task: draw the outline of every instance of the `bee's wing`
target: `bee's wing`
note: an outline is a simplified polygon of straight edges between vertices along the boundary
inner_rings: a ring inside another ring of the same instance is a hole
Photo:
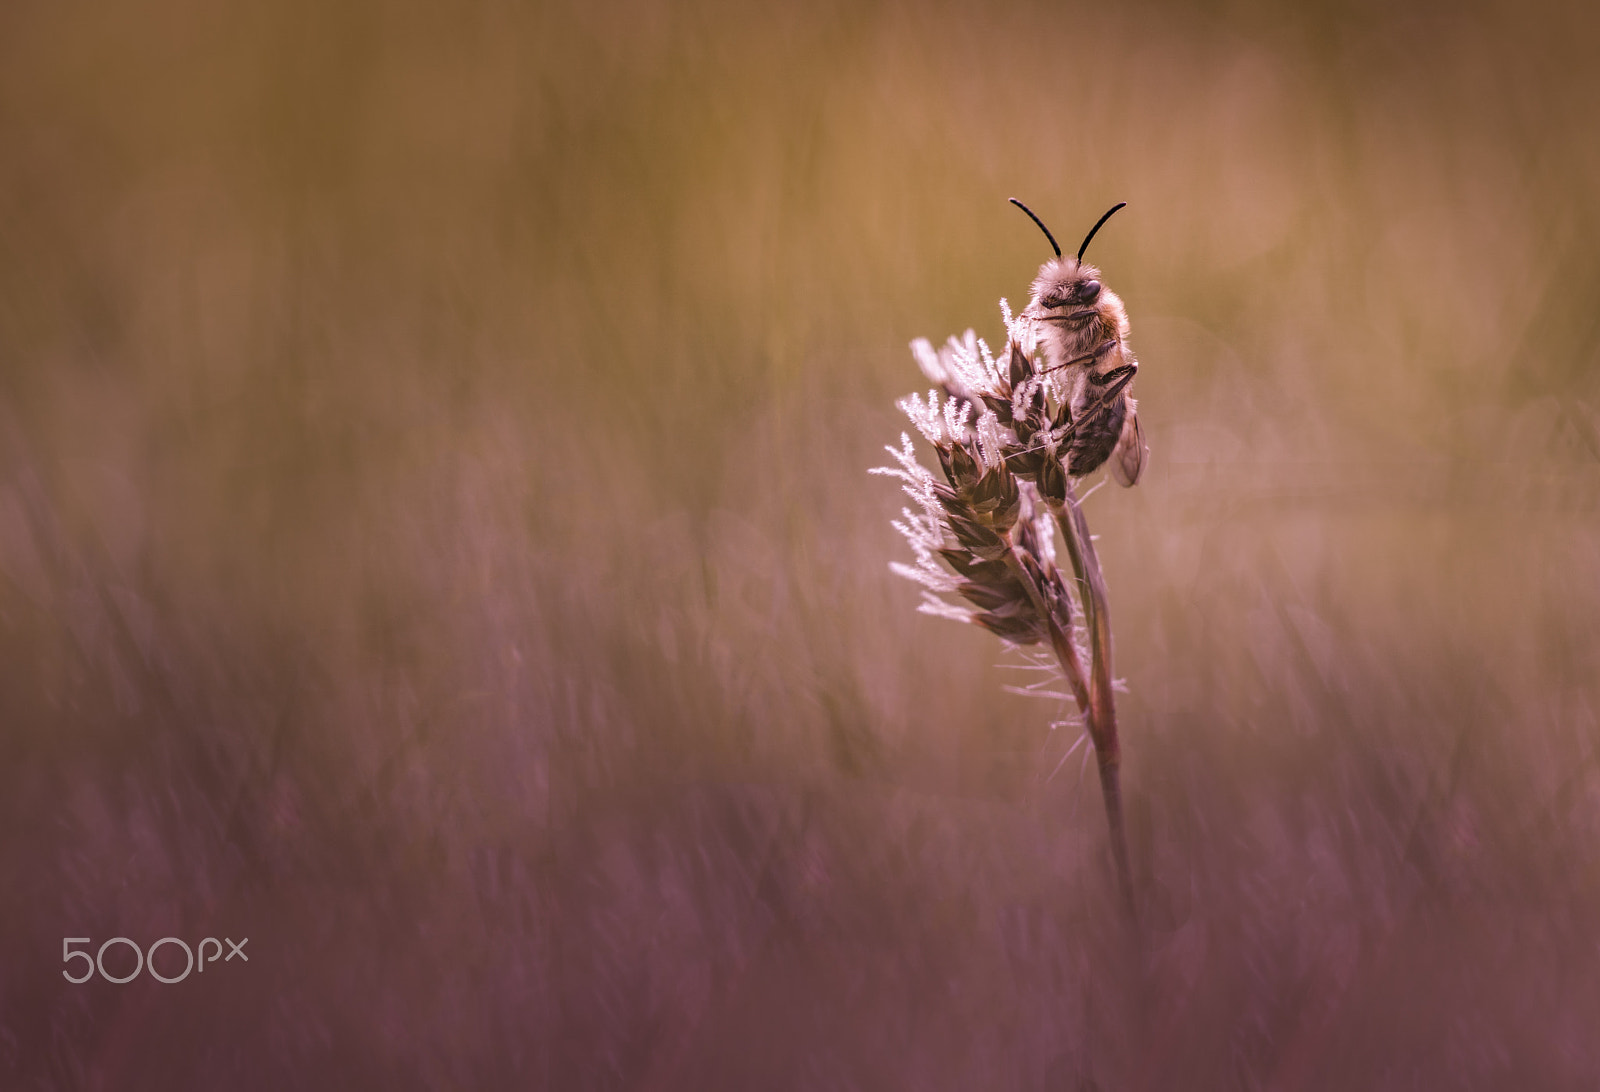
[[[1121,486],[1130,487],[1137,483],[1144,469],[1149,454],[1138,419],[1134,399],[1128,398],[1128,409],[1120,436],[1109,461],[1112,476]]]

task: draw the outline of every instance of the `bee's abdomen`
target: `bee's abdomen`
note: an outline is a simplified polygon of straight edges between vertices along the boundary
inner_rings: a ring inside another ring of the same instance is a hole
[[[1101,409],[1096,401],[1091,400],[1083,413],[1079,414],[1080,423],[1068,443],[1066,454],[1067,471],[1073,476],[1081,476],[1092,472],[1104,464],[1119,440],[1127,413],[1126,399],[1119,394],[1107,407]]]

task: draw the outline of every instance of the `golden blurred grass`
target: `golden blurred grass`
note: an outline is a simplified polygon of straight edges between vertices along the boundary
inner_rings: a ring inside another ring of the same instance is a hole
[[[832,5],[755,14],[730,5],[211,8],[169,0],[126,9],[18,3],[0,17],[0,714],[6,873],[0,1060],[15,1087],[1091,1087],[1571,1087],[1597,1068],[1595,790],[1598,186],[1593,16],[1577,5],[1115,7]],[[1008,696],[992,640],[912,614],[915,592],[892,578],[894,490],[864,473],[901,428],[891,401],[919,383],[905,344],[971,326],[998,336],[997,296],[1020,301],[1043,248],[1006,196],[1023,197],[1068,239],[1115,199],[1131,204],[1096,242],[1096,259],[1131,310],[1152,468],[1144,484],[1089,501],[1114,600],[1129,794],[1153,930],[1142,955],[1121,949],[1093,786],[1080,786],[1050,705]],[[251,935],[251,966],[179,985],[67,986],[56,977],[60,937]]]

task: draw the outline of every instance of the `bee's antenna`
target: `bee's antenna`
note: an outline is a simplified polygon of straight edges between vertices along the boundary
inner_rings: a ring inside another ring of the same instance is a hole
[[[1015,198],[1007,199],[1027,214],[1045,234],[1053,249],[1057,258],[1061,258],[1061,249],[1049,230],[1032,210]]]
[[[1119,202],[1103,215],[1086,236],[1077,255],[1077,259],[1080,263],[1090,242],[1103,224],[1116,212],[1126,206],[1127,202]],[[1059,257],[1059,247],[1057,253]]]

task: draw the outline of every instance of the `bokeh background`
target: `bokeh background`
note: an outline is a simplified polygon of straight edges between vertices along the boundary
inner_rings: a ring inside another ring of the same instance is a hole
[[[820,3],[762,10],[726,2],[213,5],[175,0],[119,5],[16,0],[0,11],[0,1064],[5,1088],[1096,1089],[1585,1088],[1600,1070],[1600,726],[1600,379],[1600,36],[1586,5]],[[1108,205],[1127,200],[1092,252],[1130,309],[1151,467],[1141,486],[1088,500],[1114,604],[1128,796],[1145,936],[1129,941],[1113,894],[1100,801],[1060,702],[1016,695],[1016,662],[987,634],[915,613],[916,588],[893,577],[895,485],[866,474],[902,429],[893,399],[922,385],[906,343],[973,328],[999,341],[998,297],[1020,304],[1046,248],[1013,194],[1073,244]],[[62,938],[248,937],[249,962],[216,963],[176,985],[63,982]]]

